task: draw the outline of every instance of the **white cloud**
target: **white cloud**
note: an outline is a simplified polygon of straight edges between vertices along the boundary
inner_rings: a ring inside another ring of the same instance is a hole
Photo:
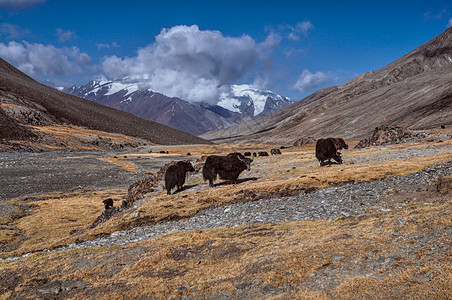
[[[17,9],[28,8],[34,5],[42,3],[46,1],[47,0],[0,0],[0,7],[8,9]]]
[[[100,43],[96,44],[96,48],[97,46],[98,50],[100,50],[104,48],[108,49],[113,48],[118,48],[121,46],[118,43],[114,42],[110,43],[112,44],[104,44]]]
[[[290,34],[289,32],[288,39],[291,40],[298,41],[300,39],[298,35],[293,32],[291,32]]]
[[[447,27],[448,28],[452,26],[452,18],[450,18],[448,22]]]
[[[71,41],[75,36],[74,32],[73,32],[69,30],[64,31],[63,29],[59,28],[57,29],[56,30],[56,35],[59,39],[59,41],[63,43],[66,42]]]
[[[271,32],[263,43],[261,43],[261,46],[266,49],[271,49],[277,46],[278,46],[282,39],[280,35],[274,32]]]
[[[2,23],[0,26],[0,31],[2,35],[5,39],[16,39],[20,37],[25,36],[29,34],[28,30],[25,30],[20,27],[19,26],[7,23]]]
[[[300,23],[298,23],[296,27],[298,31],[306,35],[307,35],[310,30],[314,28],[314,25],[308,20],[309,21],[304,21]]]
[[[295,41],[297,41],[300,39],[299,34],[303,34],[303,35],[307,36],[310,31],[314,29],[314,25],[308,20],[307,21],[299,22],[294,26],[288,26],[291,32],[288,35],[288,39]]]
[[[278,40],[277,36],[268,37],[266,41],[259,45],[250,37],[246,35],[239,37],[226,37],[220,31],[200,30],[197,25],[191,26],[176,26],[169,29],[163,29],[152,44],[138,50],[137,55],[133,57],[120,58],[116,56],[105,57],[102,63],[103,71],[108,75],[116,79],[127,77],[130,80],[135,80],[155,91],[171,96],[176,96],[186,100],[197,102],[214,102],[218,100],[219,91],[245,77],[255,70],[256,64],[264,59],[263,48],[273,46]]]
[[[13,41],[6,44],[0,42],[0,56],[24,72],[31,76],[54,75],[61,76],[82,73],[82,67],[91,64],[91,57],[85,53],[81,53],[77,47],[59,49],[51,45],[33,44],[26,42],[18,43]]]
[[[330,73],[326,73],[319,71],[315,73],[311,73],[309,70],[305,69],[300,75],[297,80],[297,81],[292,87],[293,91],[294,90],[302,93],[310,91],[320,87],[325,84],[332,79],[333,75]]]

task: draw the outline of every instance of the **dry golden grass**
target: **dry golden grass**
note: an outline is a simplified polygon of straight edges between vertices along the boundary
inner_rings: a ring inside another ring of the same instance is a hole
[[[344,152],[345,164],[328,167],[319,167],[313,154],[314,145],[286,149],[283,155],[257,158],[252,162],[252,170],[241,175],[242,179],[253,179],[237,185],[221,185],[214,188],[208,188],[201,175],[197,174],[188,178],[185,184],[193,187],[175,195],[166,195],[162,182],[155,192],[147,195],[146,201],[138,207],[139,217],[132,217],[133,211],[115,216],[100,227],[78,235],[68,236],[68,232],[89,226],[103,209],[102,200],[111,197],[119,201],[126,198],[127,193],[126,189],[118,190],[92,191],[71,197],[55,195],[55,199],[30,203],[39,206],[32,214],[15,222],[17,228],[0,228],[0,242],[5,243],[9,238],[19,240],[19,229],[28,239],[14,252],[0,254],[0,256],[9,256],[36,250],[70,244],[78,240],[89,240],[108,233],[137,226],[153,224],[163,221],[188,218],[209,207],[296,194],[318,188],[322,188],[347,182],[357,182],[381,179],[390,176],[404,175],[421,170],[431,165],[452,160],[452,153],[448,152],[426,157],[411,157],[405,160],[381,161],[374,161],[357,164],[348,163],[347,160],[364,154],[361,150],[351,150]],[[170,152],[175,153],[189,151],[192,155],[191,160],[207,153],[226,153],[251,149],[268,149],[272,146],[256,145],[247,145],[244,150],[238,146],[226,146],[211,145],[207,146],[170,147]],[[412,147],[419,147],[423,145],[399,145],[384,149],[372,148],[366,150],[365,155],[378,155],[393,152]],[[133,163],[108,156],[104,159],[130,171],[136,168]],[[45,234],[39,234],[39,225],[45,222],[45,228],[55,228],[52,232],[52,238]],[[138,156],[155,158],[160,153],[127,154],[128,159]],[[439,145],[451,142],[447,141]]]
[[[451,293],[451,252],[443,253],[417,268],[413,256],[401,257],[398,250],[404,243],[411,246],[412,240],[405,238],[410,234],[427,234],[452,227],[452,199],[444,200],[433,205],[413,204],[403,209],[357,218],[338,219],[332,222],[322,220],[221,228],[209,230],[173,233],[150,240],[119,247],[101,247],[49,253],[42,253],[0,264],[0,276],[21,276],[23,282],[0,294],[0,299],[21,293],[32,293],[40,278],[80,280],[91,284],[91,290],[74,292],[68,298],[121,299],[125,297],[137,298],[154,297],[163,299],[184,296],[208,295],[228,291],[239,297],[236,286],[245,283],[260,289],[264,286],[284,287],[290,285],[299,287],[274,299],[329,299],[333,298],[394,299],[408,295],[410,299],[446,299]],[[146,199],[137,209],[139,217],[132,217],[133,210],[117,215],[99,227],[77,235],[69,235],[70,231],[87,227],[103,210],[102,200],[109,197],[119,201],[125,198],[126,189],[102,190],[84,190],[46,195],[26,204],[17,198],[14,203],[35,206],[31,214],[16,220],[4,219],[0,226],[0,243],[19,239],[22,233],[26,238],[17,250],[0,254],[5,257],[90,239],[121,229],[173,219],[184,219],[212,206],[299,193],[314,188],[322,188],[351,181],[366,181],[415,172],[435,164],[452,160],[452,152],[423,157],[410,157],[405,160],[373,161],[351,164],[350,160],[363,156],[374,156],[427,146],[420,144],[407,144],[388,147],[344,151],[344,164],[321,168],[315,160],[312,145],[287,149],[281,155],[254,159],[251,172],[245,172],[239,177],[245,179],[256,178],[236,185],[219,185],[211,190],[198,174],[189,177],[186,183],[190,188],[174,195],[168,195],[161,189],[147,195]],[[189,151],[195,159],[207,154],[260,149],[269,151],[271,145],[223,146],[204,146],[161,147],[171,153],[184,155]],[[400,264],[388,274],[381,274],[382,270],[354,271],[353,266],[366,263],[362,258],[370,253],[400,259]],[[322,270],[329,267],[345,268],[338,283],[319,291],[302,286]],[[134,166],[106,155],[106,160],[127,169]],[[128,159],[138,156],[158,158],[160,153],[127,154]],[[415,218],[416,221],[400,226],[394,222],[401,218]],[[445,235],[431,242],[437,245],[450,242],[449,236]],[[426,248],[420,247],[415,254],[418,260],[426,258]],[[422,276],[430,271],[438,275],[431,281],[424,281]],[[439,147],[451,145],[452,141],[429,143],[428,146]],[[386,233],[396,232],[401,239],[395,239]],[[177,291],[178,286],[189,286],[182,292]],[[339,262],[333,259],[339,255],[343,257]],[[252,284],[257,277],[262,283]],[[259,293],[249,296],[259,298]]]
[[[398,249],[411,243],[410,238],[395,239],[386,235],[397,228],[398,234],[403,237],[413,232],[425,234],[433,230],[441,231],[451,224],[436,221],[452,219],[452,200],[433,206],[418,205],[407,209],[359,218],[338,219],[332,222],[322,220],[223,228],[208,230],[173,233],[150,240],[121,247],[80,249],[55,253],[43,253],[2,264],[0,268],[2,273],[30,274],[23,283],[15,287],[15,292],[23,291],[37,279],[47,276],[51,279],[82,280],[91,284],[92,289],[72,294],[72,299],[89,297],[99,299],[120,299],[124,297],[138,298],[155,297],[159,299],[175,298],[179,296],[212,295],[230,290],[238,298],[236,286],[243,283],[260,287],[266,286],[283,287],[289,284],[300,288],[275,299],[399,299],[403,297],[411,299],[423,299],[430,297],[437,299],[446,299],[450,296],[452,272],[450,253],[443,253],[421,267],[415,267],[410,256],[399,257],[400,263],[386,275],[380,268],[364,271],[367,275],[360,275],[359,267],[362,257],[370,253],[387,257],[394,256]],[[320,276],[322,272],[332,272],[340,267],[344,269],[337,286],[333,285],[321,292],[307,288],[302,288],[302,284],[310,281],[313,273]],[[395,220],[414,216],[417,222],[400,227]],[[425,280],[423,276],[430,271],[434,275],[432,280]],[[436,244],[448,241],[448,237],[444,236],[435,241]],[[176,290],[180,286],[188,287],[182,294]],[[261,283],[253,284],[253,279],[261,279]],[[333,258],[338,255],[343,256],[339,261]],[[382,278],[375,278],[369,275],[377,275]]]
[[[133,172],[138,172],[138,167],[137,169],[136,165],[131,162],[117,159],[118,158],[111,157],[108,157],[104,158],[100,158],[100,160],[116,165],[122,169]]]
[[[91,130],[86,128],[72,125],[53,125],[49,126],[28,126],[41,137],[42,142],[31,141],[11,141],[11,143],[27,146],[33,149],[39,149],[42,151],[76,151],[107,150],[101,143],[97,145],[91,142],[99,138],[105,139],[114,143],[126,143],[132,145],[137,145],[137,139],[133,139],[130,137],[120,134],[104,132],[95,130]]]
[[[10,256],[13,253],[24,253],[41,249],[50,248],[54,247],[60,244],[62,240],[68,238],[71,231],[85,228],[95,220],[99,214],[104,208],[102,200],[107,198],[111,198],[118,201],[122,199],[126,189],[113,189],[112,190],[90,191],[83,190],[72,192],[55,193],[47,195],[43,195],[36,201],[29,201],[25,203],[33,207],[33,212],[28,215],[13,222],[14,228],[9,230],[14,231],[19,239],[19,233],[24,233],[26,237],[18,250],[11,253],[0,253],[0,257]],[[9,233],[0,229],[0,238]],[[20,204],[21,200],[16,200],[12,203]],[[75,241],[74,237],[71,241]]]
[[[452,291],[452,266],[446,266],[431,265],[420,268],[408,268],[408,269],[382,279],[377,279],[370,276],[363,276],[354,278],[344,282],[337,289],[337,299],[430,299],[435,299],[442,300],[451,299]],[[434,280],[426,280],[421,276],[428,273],[434,273],[438,275]]]

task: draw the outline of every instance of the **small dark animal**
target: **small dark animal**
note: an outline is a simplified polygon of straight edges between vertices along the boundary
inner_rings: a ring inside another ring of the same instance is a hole
[[[235,152],[229,154],[226,156],[220,156],[214,155],[208,156],[205,163],[203,167],[203,176],[204,180],[209,180],[209,187],[214,187],[213,181],[217,178],[217,174],[222,180],[229,180],[233,184],[237,183],[237,179],[241,172],[245,170],[250,170],[250,164],[253,160],[239,153]]]
[[[191,156],[191,153],[189,152],[185,155],[190,156]]]
[[[162,150],[160,151],[159,152],[159,153],[164,154],[166,154],[166,151]]]
[[[441,125],[441,129],[445,129],[446,128],[445,125]]]
[[[342,138],[328,138],[324,139],[319,139],[316,144],[316,158],[320,161],[320,166],[330,165],[332,164],[331,159],[334,159],[338,164],[342,164],[342,159],[341,154],[338,150],[348,149],[348,146]]]
[[[244,156],[251,156],[251,152],[244,152]]]
[[[281,149],[273,148],[275,149],[271,149],[271,151],[270,151],[272,155],[277,155],[280,154],[278,155],[282,154],[280,150]]]
[[[256,152],[253,152],[253,157],[257,157],[257,156]]]
[[[177,186],[177,191],[181,190],[185,182],[186,172],[194,172],[195,170],[191,163],[188,161],[178,161],[177,163],[168,167],[165,174],[165,187],[169,196],[171,193],[171,189]]]
[[[104,203],[105,209],[106,210],[112,208],[113,208],[113,199],[111,198],[109,198],[102,201]]]
[[[262,156],[269,156],[268,152],[264,151],[261,151],[257,153],[259,154],[257,155]]]

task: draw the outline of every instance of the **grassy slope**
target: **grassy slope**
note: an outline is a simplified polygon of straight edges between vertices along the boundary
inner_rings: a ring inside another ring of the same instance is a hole
[[[173,233],[150,240],[121,247],[81,249],[54,253],[43,253],[0,264],[0,279],[12,278],[0,292],[0,299],[13,295],[31,296],[39,285],[53,279],[81,280],[91,284],[92,290],[71,291],[67,296],[109,298],[113,292],[118,298],[125,296],[139,297],[144,296],[169,297],[197,295],[213,295],[220,292],[237,293],[236,285],[260,279],[255,286],[284,287],[309,283],[312,277],[322,272],[333,272],[336,267],[343,269],[336,284],[326,284],[322,291],[306,287],[286,295],[287,299],[307,297],[328,299],[332,295],[341,298],[397,298],[402,295],[411,298],[447,298],[451,293],[452,268],[450,251],[426,260],[430,246],[420,244],[415,252],[399,254],[404,245],[417,245],[409,234],[432,235],[431,243],[437,245],[450,243],[450,236],[433,234],[444,231],[452,225],[452,204],[450,196],[432,205],[425,205],[421,202],[393,211],[346,219],[306,221]],[[86,227],[102,212],[101,198],[111,197],[119,201],[125,197],[126,190],[85,190],[43,196],[25,204],[34,207],[33,213],[14,221],[5,219],[0,222],[0,243],[19,241],[24,235],[28,238],[14,251],[2,254],[4,257],[88,239],[123,228],[152,223],[171,218],[187,218],[210,206],[299,193],[309,188],[321,188],[342,182],[371,180],[414,172],[434,164],[452,160],[452,153],[423,157],[412,157],[403,160],[337,165],[330,168],[320,168],[314,160],[312,146],[287,149],[282,156],[255,159],[251,172],[245,172],[240,178],[259,178],[236,186],[219,186],[214,189],[205,188],[199,174],[189,178],[187,184],[196,186],[179,194],[168,196],[161,190],[148,195],[147,200],[138,207],[140,218],[133,217],[131,211],[109,221],[98,228],[74,237],[67,236],[71,230]],[[387,154],[405,148],[425,147],[425,145],[401,145],[361,150],[350,150],[344,153],[345,162],[354,157]],[[366,269],[365,255],[369,254],[373,257],[393,257],[400,263],[390,272],[384,269]],[[181,153],[191,152],[195,159],[203,154],[236,151],[238,146],[191,146],[179,149]],[[451,145],[452,140],[439,143],[429,143],[431,147]],[[434,280],[424,280],[423,274],[435,274]],[[251,149],[269,149],[262,145],[245,147]],[[400,219],[414,220],[401,225],[396,222]],[[360,273],[354,269],[355,265],[364,267]],[[184,291],[176,291],[179,286],[188,286]],[[414,262],[421,262],[423,267],[415,266]]]

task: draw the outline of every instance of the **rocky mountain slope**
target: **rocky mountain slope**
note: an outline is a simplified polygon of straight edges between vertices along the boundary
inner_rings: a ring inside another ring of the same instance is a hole
[[[319,138],[331,135],[342,136],[348,139],[360,139],[378,126],[396,125],[412,129],[429,129],[452,125],[452,27],[443,33],[394,62],[379,70],[365,73],[342,85],[322,89],[274,114],[232,127],[204,134],[202,137],[216,142],[260,142],[291,143],[301,137],[311,136]]]
[[[272,92],[259,90],[247,85],[233,85],[230,92],[222,94],[217,105],[191,103],[176,97],[169,97],[160,93],[144,88],[142,84],[125,79],[111,81],[105,80],[94,80],[85,85],[79,87],[75,86],[63,89],[64,92],[131,113],[137,116],[147,119],[196,135],[217,129],[227,127],[238,124],[243,121],[270,114],[279,110],[292,103],[289,99]]]
[[[205,140],[158,123],[142,119],[130,114],[83,99],[63,93],[39,83],[18,70],[0,58],[0,137],[3,143],[13,140],[17,141],[38,138],[40,143],[45,143],[42,132],[38,135],[39,128],[54,126],[77,126],[91,130],[125,135],[146,140],[152,143],[163,144],[183,144],[206,143]]]

